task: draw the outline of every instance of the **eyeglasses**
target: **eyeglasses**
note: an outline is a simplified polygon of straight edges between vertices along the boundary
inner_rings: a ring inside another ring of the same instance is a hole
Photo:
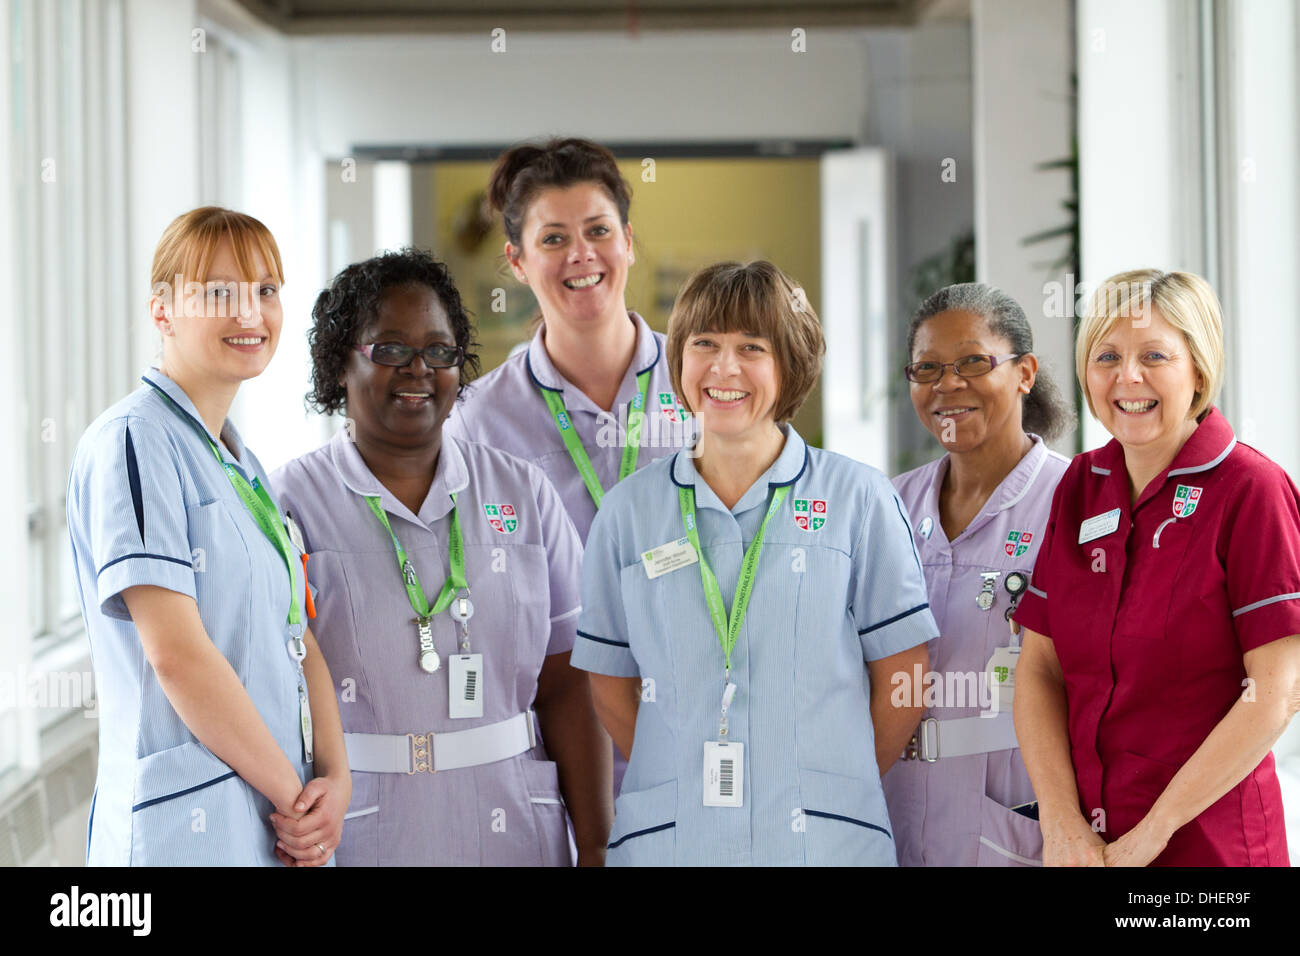
[[[925,362],[917,362],[904,367],[904,374],[912,383],[925,384],[938,382],[942,378],[944,369],[951,367],[958,376],[965,378],[972,378],[985,375],[992,371],[998,364],[1022,357],[1024,353],[999,356],[976,354],[964,356],[951,363]]]
[[[354,345],[355,350],[365,355],[375,364],[391,367],[405,367],[411,363],[418,352],[422,357],[425,365],[431,369],[451,368],[461,366],[465,360],[464,347],[436,344],[419,351],[413,347],[394,343],[379,343],[381,344]]]

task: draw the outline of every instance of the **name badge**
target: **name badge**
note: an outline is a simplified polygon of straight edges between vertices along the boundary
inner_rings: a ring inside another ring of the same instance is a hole
[[[707,807],[724,807],[739,808],[743,806],[743,743],[707,741],[704,747],[703,782],[703,805]]]
[[[1112,533],[1119,527],[1121,513],[1121,509],[1117,508],[1111,511],[1092,517],[1083,521],[1080,527],[1078,543],[1083,544],[1092,540],[1103,537]]]
[[[304,762],[309,764],[314,762],[313,729],[309,699],[304,686],[300,684],[299,689],[300,715],[300,727],[303,744]]]
[[[990,694],[997,693],[996,711],[1010,711],[1014,701],[1015,671],[1021,649],[1018,645],[997,647],[994,651],[985,667]]]
[[[454,654],[449,660],[449,717],[453,719],[464,718],[481,718],[484,712],[483,697],[483,654]]]
[[[652,579],[698,562],[698,555],[686,536],[642,553],[642,560],[648,578]]]

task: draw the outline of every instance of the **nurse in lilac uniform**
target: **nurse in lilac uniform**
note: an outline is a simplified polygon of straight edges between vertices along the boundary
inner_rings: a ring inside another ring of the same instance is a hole
[[[527,348],[469,387],[447,423],[447,433],[495,447],[538,465],[553,483],[584,543],[604,492],[633,471],[690,444],[696,428],[672,387],[664,353],[664,338],[627,307],[624,296],[628,270],[635,259],[628,216],[631,192],[608,149],[583,139],[555,139],[540,145],[523,145],[504,152],[493,171],[488,192],[492,206],[502,214],[506,235],[505,256],[516,278],[528,286],[536,297],[544,321]],[[616,793],[627,765],[614,749]]]
[[[1033,792],[1016,744],[1011,707],[1014,662],[1020,648],[1008,625],[1008,612],[1027,583],[1045,531],[1054,490],[1069,462],[1043,442],[1069,428],[1074,416],[1051,381],[1038,370],[1029,323],[1021,306],[1000,290],[974,283],[949,286],[933,294],[920,306],[909,330],[910,392],[917,414],[949,454],[893,480],[912,520],[931,605],[941,636],[930,643],[931,678],[900,683],[895,692],[919,693],[928,706],[916,736],[883,781],[901,866],[1040,865],[1042,844]]]
[[[314,404],[323,412],[345,409],[349,422],[327,445],[287,464],[275,476],[284,503],[301,530],[310,579],[318,590],[315,630],[335,680],[353,782],[353,797],[337,856],[340,865],[570,865],[570,817],[580,863],[603,863],[611,769],[607,746],[592,706],[587,676],[568,665],[578,617],[581,544],[557,494],[538,468],[493,448],[442,436],[442,426],[463,378],[476,368],[470,322],[446,268],[426,254],[407,249],[346,268],[317,299],[312,334]]]

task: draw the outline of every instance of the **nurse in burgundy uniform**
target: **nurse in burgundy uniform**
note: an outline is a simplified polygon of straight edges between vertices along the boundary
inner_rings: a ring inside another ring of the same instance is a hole
[[[1024,627],[1014,708],[1022,755],[1039,801],[1046,865],[1289,865],[1281,796],[1270,749],[1294,715],[1300,696],[1300,493],[1281,467],[1239,441],[1214,403],[1223,375],[1222,323],[1218,301],[1205,280],[1187,273],[1140,270],[1114,276],[1099,288],[1081,324],[1076,345],[1077,369],[1091,411],[1115,437],[1107,446],[1077,457],[1058,486],[1043,550],[1014,619]]]
[[[905,368],[916,413],[948,454],[893,480],[910,516],[932,609],[941,635],[930,643],[930,669],[953,691],[933,694],[914,740],[883,780],[902,866],[997,866],[1040,865],[1042,845],[1032,787],[1021,760],[1012,722],[1013,687],[991,683],[999,698],[979,692],[980,681],[1019,653],[1018,641],[1010,634],[1006,620],[1028,580],[1047,524],[1053,492],[1070,461],[1044,443],[1070,427],[1075,416],[1049,378],[1037,368],[1030,325],[1023,309],[1008,294],[983,284],[964,283],[940,289],[920,305],[909,329],[909,365]]]

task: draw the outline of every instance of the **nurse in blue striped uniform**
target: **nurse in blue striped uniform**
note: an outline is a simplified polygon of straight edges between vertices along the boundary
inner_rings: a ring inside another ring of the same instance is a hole
[[[163,234],[154,256],[151,315],[163,341],[161,365],[144,372],[141,387],[100,415],[79,441],[68,486],[68,527],[100,705],[98,774],[88,829],[89,865],[319,865],[332,863],[351,789],[341,727],[327,668],[306,623],[308,599],[301,549],[279,513],[265,472],[226,416],[240,383],[261,373],[274,353],[283,320],[277,291],[283,281],[279,252],[266,226],[249,216],[208,206],[179,216]]]
[[[819,323],[800,290],[770,262],[710,266],[688,279],[670,318],[667,352],[675,391],[700,421],[699,444],[641,469],[609,491],[591,529],[583,566],[582,613],[571,663],[589,671],[598,714],[629,763],[606,854],[609,865],[896,865],[896,853],[880,779],[912,732],[919,715],[909,698],[891,699],[891,677],[927,667],[926,642],[937,635],[906,513],[886,477],[864,464],[808,446],[788,423],[819,376],[824,343]]]

